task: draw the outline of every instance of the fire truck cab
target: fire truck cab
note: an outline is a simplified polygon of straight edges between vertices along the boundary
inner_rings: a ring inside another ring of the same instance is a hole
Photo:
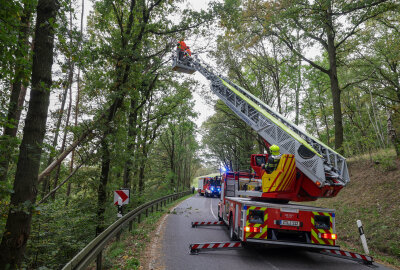
[[[217,176],[215,176],[215,177],[207,179],[207,185],[205,191],[205,196],[208,197],[220,197],[221,191],[221,177]]]

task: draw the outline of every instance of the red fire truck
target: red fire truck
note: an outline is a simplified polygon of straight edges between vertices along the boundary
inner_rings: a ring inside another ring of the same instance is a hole
[[[202,196],[207,196],[206,192],[210,184],[210,179],[213,179],[210,177],[202,177],[198,179],[198,193]]]
[[[217,176],[210,178],[207,179],[207,185],[205,191],[205,196],[208,197],[220,197],[221,191],[221,177]]]
[[[203,196],[204,194],[204,190],[205,192],[203,185],[204,187],[204,179],[205,178],[202,177],[198,178],[198,192],[200,196]]]
[[[285,245],[307,247],[312,248],[339,249],[335,242],[337,237],[335,229],[335,210],[289,203],[284,199],[262,197],[266,195],[264,191],[269,180],[261,178],[257,173],[237,172],[228,172],[223,175],[221,200],[218,206],[218,218],[229,226],[229,235],[232,240],[239,240],[243,242],[252,242]],[[284,174],[291,170],[288,160],[283,157],[280,162],[277,169],[271,174]],[[261,166],[255,162],[260,157],[264,157],[260,160],[263,164],[267,155],[252,155],[252,166],[254,171],[261,172]],[[277,188],[286,185],[296,187],[295,183],[288,183],[284,176],[282,181],[268,187],[268,189],[272,186]],[[283,171],[285,164],[288,166],[287,171]],[[255,193],[259,193],[257,197]]]

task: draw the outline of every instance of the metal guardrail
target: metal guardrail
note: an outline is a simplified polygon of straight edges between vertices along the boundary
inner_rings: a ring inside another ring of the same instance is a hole
[[[117,235],[125,226],[129,224],[131,229],[132,222],[136,217],[140,223],[140,218],[142,213],[145,212],[147,217],[149,207],[153,210],[154,205],[158,210],[158,205],[164,202],[164,206],[168,200],[172,201],[191,193],[190,191],[181,192],[169,195],[163,197],[144,204],[136,208],[125,215],[119,219],[111,225],[94,239],[84,248],[69,262],[61,270],[84,269],[97,258],[101,261],[101,253],[111,238]],[[99,268],[99,261],[96,267]]]

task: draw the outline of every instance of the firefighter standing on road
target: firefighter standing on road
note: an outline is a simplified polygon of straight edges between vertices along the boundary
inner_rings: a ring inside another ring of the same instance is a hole
[[[270,148],[270,154],[267,161],[267,164],[262,164],[261,167],[269,174],[273,172],[277,167],[279,163],[281,157],[280,153],[280,149],[279,146],[275,145],[272,145]]]

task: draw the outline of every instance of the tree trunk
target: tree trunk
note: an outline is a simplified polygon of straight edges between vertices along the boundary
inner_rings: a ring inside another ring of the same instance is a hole
[[[273,44],[273,57],[274,61],[272,65],[274,67],[271,69],[272,73],[273,82],[277,97],[277,103],[278,111],[281,115],[282,113],[281,89],[280,80],[279,65],[278,60],[278,56],[276,50],[276,45],[274,41]]]
[[[298,67],[297,80],[295,92],[295,124],[298,125],[299,125],[300,105],[300,98],[299,100],[301,85],[301,70],[302,66],[301,65],[302,61],[300,56],[298,55],[297,54]],[[298,29],[296,33],[297,35],[297,41],[296,39],[297,45],[297,50],[300,54],[301,53],[301,49],[300,45],[299,36],[300,31]]]
[[[56,125],[55,133],[52,144],[52,148],[56,151],[58,140],[60,128],[64,111],[65,104],[68,92],[68,87],[65,87],[62,98],[61,106],[60,109]],[[43,196],[49,191],[50,185],[50,175],[49,175],[43,179],[42,188],[42,196]],[[55,155],[53,151],[49,154],[47,165],[48,167],[53,161]]]
[[[128,119],[128,141],[127,150],[129,157],[125,164],[124,171],[123,183],[125,188],[129,188],[131,184],[131,174],[133,163],[131,158],[134,154],[133,152],[137,133],[136,130],[136,126],[138,114],[137,113],[136,106],[136,102],[135,98],[131,97],[130,111]]]
[[[331,142],[330,134],[330,130],[327,116],[326,114],[325,105],[323,101],[323,97],[321,95],[321,91],[323,90],[317,89],[318,91],[318,101],[320,109],[322,113],[322,118],[324,125],[325,123],[326,135],[326,141],[328,146],[330,146]],[[313,119],[315,123],[315,127],[317,130],[318,133],[318,125],[316,124],[315,113],[314,115],[314,119]],[[310,110],[312,110],[311,103],[310,105]],[[321,138],[320,136],[319,138]]]
[[[66,89],[69,89],[69,103],[68,107],[66,123],[65,125],[63,139],[61,148],[60,152],[63,152],[65,148],[67,135],[68,131],[70,117],[71,113],[72,105],[72,89],[74,70],[74,64],[72,61],[72,51],[73,47],[72,30],[72,9],[71,2],[69,2],[70,14],[69,22],[70,26],[68,34],[70,39],[70,49],[68,61],[68,67],[69,71],[68,76],[66,87]],[[61,163],[60,163],[57,168],[55,178],[54,177],[53,189],[57,188],[59,176],[60,175]],[[52,197],[54,201],[55,197],[56,192],[53,192]]]
[[[80,88],[80,67],[78,67],[77,84],[77,95],[75,105],[75,118],[74,127],[76,127],[78,122],[79,108]],[[82,38],[83,34],[83,24],[84,8],[84,4],[85,0],[82,0],[81,22],[80,29],[80,39],[79,50],[81,51]],[[68,184],[66,196],[67,198],[65,204],[67,206],[69,202],[69,198],[71,190],[71,182],[68,183]],[[71,153],[70,172],[72,172],[74,163],[75,152],[75,148]]]
[[[101,145],[102,153],[102,162],[100,180],[98,188],[97,217],[96,236],[100,234],[104,230],[105,226],[105,221],[104,217],[106,200],[107,200],[107,186],[109,174],[110,164],[110,156],[108,143],[107,138],[108,133],[105,133],[102,139]]]
[[[170,159],[170,168],[173,174],[173,175],[170,180],[171,187],[172,185],[173,187],[175,180],[176,173],[175,158],[175,137],[174,126],[171,126],[170,130],[171,132],[171,142]]]
[[[14,184],[14,192],[11,197],[11,206],[9,211],[6,225],[0,246],[0,268],[3,269],[10,267],[11,269],[18,268],[24,256],[25,247],[30,234],[33,205],[35,204],[37,193],[37,182],[43,141],[46,129],[47,114],[49,103],[50,90],[52,83],[52,75],[51,71],[53,62],[54,32],[53,24],[51,22],[55,20],[58,9],[57,1],[53,0],[39,0],[37,8],[37,17],[34,44],[34,50],[32,72],[32,87],[29,104],[20,151]]]
[[[27,4],[25,4],[19,28],[18,41],[18,46],[15,55],[16,61],[13,81],[11,87],[11,92],[7,117],[7,123],[9,124],[4,127],[4,132],[0,139],[0,181],[5,181],[7,178],[9,163],[16,144],[13,140],[9,139],[15,138],[17,133],[21,112],[23,107],[23,103],[25,98],[28,79],[24,72],[27,67],[23,62],[27,61],[29,52],[29,41],[28,39],[29,35],[30,21],[32,13],[31,7]]]
[[[67,114],[66,124],[65,125],[62,144],[60,151],[61,152],[63,152],[65,149],[69,124],[70,115],[71,113],[72,103],[72,69],[70,72],[70,82],[71,84],[69,84],[70,98]],[[53,189],[54,189],[57,187],[60,174],[61,164],[63,163],[60,163],[57,168],[56,173],[54,178]],[[56,192],[53,192],[52,197],[53,201],[55,198],[55,196]]]
[[[341,91],[339,85],[337,74],[337,68],[336,49],[334,41],[335,37],[331,27],[333,25],[331,11],[332,13],[330,6],[327,13],[328,14],[327,19],[328,23],[327,24],[326,29],[328,44],[328,54],[330,67],[329,72],[330,82],[332,97],[334,118],[335,128],[335,148],[339,153],[343,154],[344,151],[343,146],[343,125],[342,121],[341,98]]]
[[[139,177],[138,190],[140,195],[142,195],[144,190],[144,179],[145,165],[143,161],[142,160],[139,170]]]
[[[393,124],[394,122],[392,118],[393,118],[393,114],[392,113],[388,111],[387,114],[387,124],[388,134],[393,145],[395,149],[397,158],[400,158],[400,138]],[[398,118],[400,118],[399,116]]]

